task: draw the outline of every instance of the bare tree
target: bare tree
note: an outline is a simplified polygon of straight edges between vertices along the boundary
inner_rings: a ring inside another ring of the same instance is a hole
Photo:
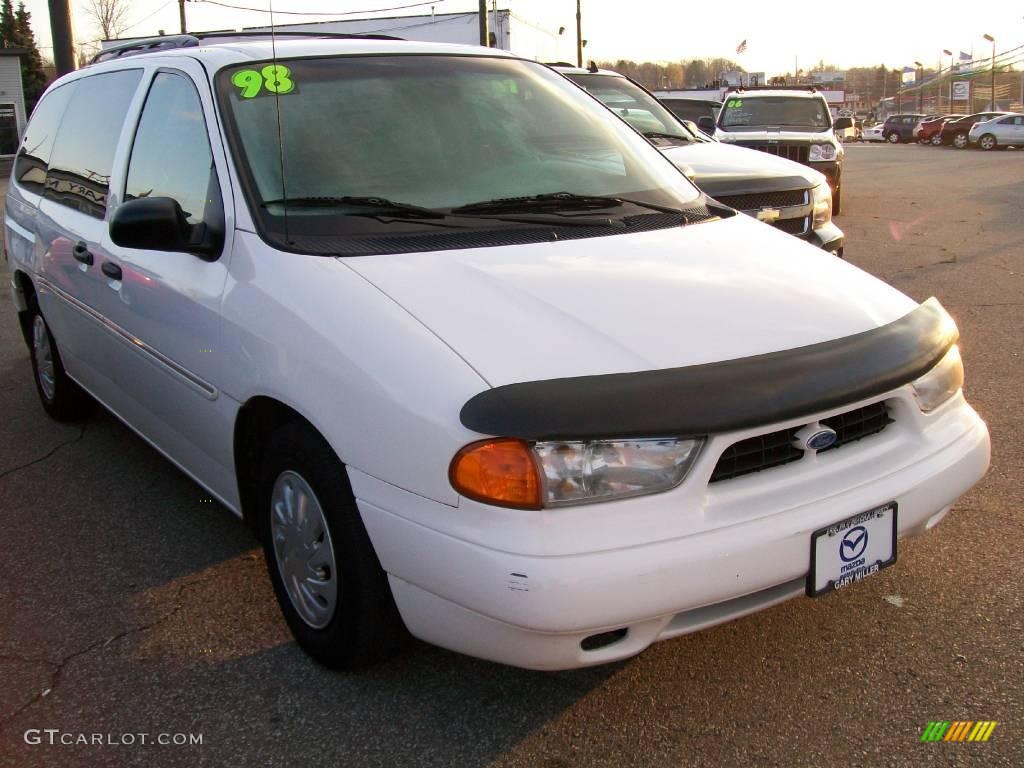
[[[109,40],[118,38],[128,27],[128,17],[131,6],[131,0],[90,0],[85,10],[86,15],[90,17],[100,32],[103,39]]]

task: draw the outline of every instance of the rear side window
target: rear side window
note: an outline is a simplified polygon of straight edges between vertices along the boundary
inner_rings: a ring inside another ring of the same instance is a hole
[[[210,206],[220,207],[219,188],[215,179],[211,151],[199,96],[188,77],[168,72],[160,72],[155,77],[145,102],[132,150],[125,192],[125,200],[146,197],[168,197],[177,201],[192,225],[208,220],[207,211]]]
[[[114,155],[128,108],[141,77],[141,70],[124,70],[80,79],[68,104],[66,118],[61,124],[53,150],[46,180],[45,197],[98,218],[104,218]]]
[[[44,190],[47,171],[56,136],[69,101],[74,92],[77,82],[73,82],[49,91],[38,104],[33,113],[26,129],[24,137],[16,158],[14,178],[19,185],[31,191],[42,194]]]

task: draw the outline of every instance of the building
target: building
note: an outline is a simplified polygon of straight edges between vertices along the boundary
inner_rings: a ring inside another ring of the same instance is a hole
[[[0,156],[13,156],[17,152],[27,119],[21,73],[20,56],[26,53],[23,49],[9,48],[0,48]]]
[[[464,12],[317,22],[274,25],[274,30],[282,32],[313,32],[343,34],[383,34],[416,41],[474,45],[480,45],[478,12]],[[509,10],[495,9],[487,14],[492,47],[514,52],[521,57],[541,61],[575,60],[575,33],[563,26],[545,26],[522,17]],[[133,39],[125,38],[101,42],[102,49]],[[270,26],[244,28],[243,32],[271,32]],[[230,40],[229,35],[220,39]]]

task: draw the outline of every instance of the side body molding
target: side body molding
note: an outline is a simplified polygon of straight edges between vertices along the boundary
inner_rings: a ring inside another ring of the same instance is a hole
[[[500,386],[477,394],[464,405],[459,416],[467,428],[484,434],[534,440],[622,437],[699,436],[778,422],[876,396],[911,382],[931,369],[959,339],[956,325],[935,297],[930,298],[910,313],[886,325],[854,335],[812,345],[739,359],[670,369],[525,382]]]

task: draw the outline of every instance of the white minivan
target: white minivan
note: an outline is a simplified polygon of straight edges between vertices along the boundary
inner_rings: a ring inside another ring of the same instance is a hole
[[[543,65],[494,50],[377,39],[287,39],[229,42],[183,36],[136,43],[52,84],[35,110],[15,162],[6,202],[5,233],[12,288],[42,405],[56,419],[80,418],[89,400],[97,400],[258,532],[283,615],[302,648],[327,666],[350,667],[387,657],[410,635],[453,650],[521,667],[561,670],[628,657],[656,641],[715,625],[800,594],[818,597],[855,583],[896,562],[898,539],[933,528],[988,468],[987,427],[964,399],[956,324],[934,298],[920,304],[846,262],[707,198],[649,142],[584,92]]]

